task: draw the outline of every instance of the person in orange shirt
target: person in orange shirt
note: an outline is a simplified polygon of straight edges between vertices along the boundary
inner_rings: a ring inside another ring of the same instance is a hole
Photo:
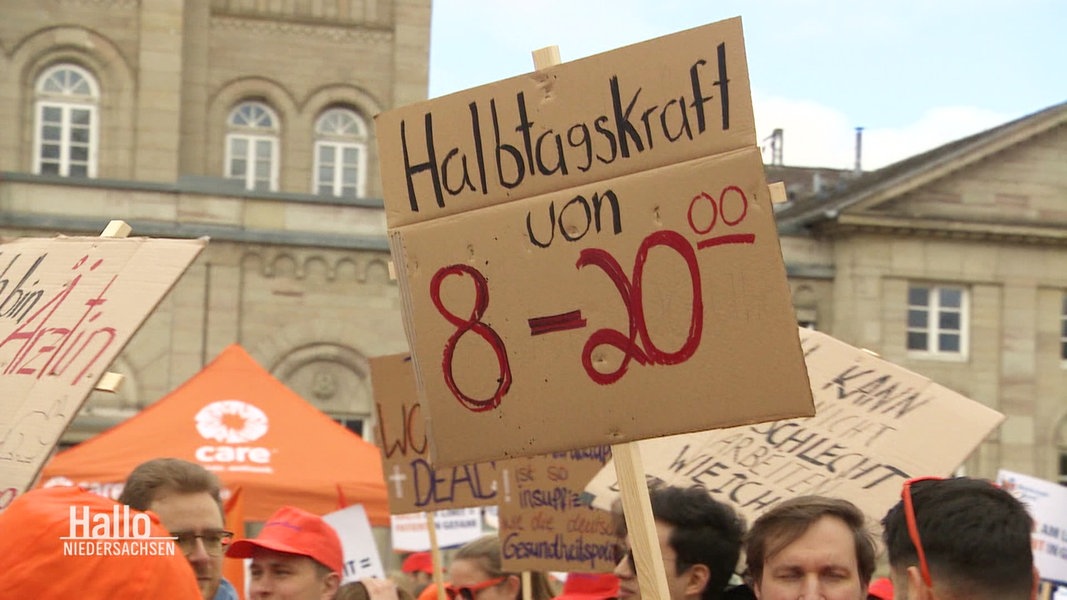
[[[112,500],[75,487],[53,487],[33,490],[18,496],[0,515],[0,571],[3,575],[2,594],[4,598],[165,598],[175,600],[201,600],[201,594],[193,571],[155,515],[130,509]],[[115,515],[119,515],[120,523],[114,523]]]

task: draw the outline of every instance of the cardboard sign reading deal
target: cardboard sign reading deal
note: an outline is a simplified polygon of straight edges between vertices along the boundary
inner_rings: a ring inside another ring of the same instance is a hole
[[[857,504],[871,517],[879,520],[900,497],[901,486],[908,477],[951,474],[1004,418],[1002,414],[916,374],[819,332],[802,328],[800,332],[817,411],[813,418],[786,420],[644,441],[639,444],[647,477],[672,485],[705,487],[716,499],[733,504],[751,521],[781,499],[813,493],[845,498]],[[609,508],[617,494],[613,465],[607,466],[586,488],[595,497],[594,506]]]
[[[489,505],[497,503],[497,468],[494,462],[436,468],[429,463],[429,444],[421,404],[418,400],[413,368],[408,353],[374,358],[370,360],[371,372],[377,415],[377,440],[382,452],[383,470],[386,476],[391,514],[397,514]]]
[[[32,483],[57,441],[112,362],[152,310],[205,246],[208,240],[163,240],[140,238],[82,238],[22,239],[0,245],[0,510]]]
[[[740,21],[736,18],[378,115],[377,126],[391,248],[398,272],[406,330],[431,431],[431,462],[437,466],[459,465],[812,414],[813,408],[761,158],[756,144]]]
[[[612,457],[609,445],[593,448],[554,453],[550,455],[514,459],[502,464],[502,491],[499,508],[500,535],[504,570],[511,571],[535,570],[577,572],[610,572],[616,565],[614,551],[618,543],[611,512],[590,507],[584,495],[584,488]]]

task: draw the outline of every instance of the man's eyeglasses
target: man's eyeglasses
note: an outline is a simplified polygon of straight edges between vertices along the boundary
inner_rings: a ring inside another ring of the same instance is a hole
[[[446,583],[444,587],[447,596],[449,600],[474,600],[474,596],[481,591],[499,584],[506,580],[507,576],[505,575],[476,584],[469,586],[456,586]]]
[[[901,493],[905,517],[909,535],[916,552],[922,577],[927,586],[933,588],[932,579],[919,532],[914,508],[911,489],[913,484],[925,481],[938,481],[944,479],[940,477],[919,477],[905,481]]]
[[[215,556],[220,555],[225,547],[228,546],[234,536],[233,532],[222,530],[210,530],[199,533],[192,531],[184,531],[172,532],[172,536],[176,537],[175,543],[182,551],[187,556],[195,551],[197,538],[201,540],[207,554]]]

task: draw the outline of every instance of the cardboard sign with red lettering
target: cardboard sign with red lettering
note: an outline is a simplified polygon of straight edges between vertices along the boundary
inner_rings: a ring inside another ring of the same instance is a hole
[[[731,19],[384,113],[376,117],[390,245],[397,268],[407,334],[423,406],[432,425],[430,453],[435,466],[467,464],[813,414],[813,407],[761,158],[757,148],[740,19]]]
[[[31,485],[60,437],[109,366],[149,314],[205,246],[207,239],[81,238],[21,239],[0,245],[0,510]]]
[[[391,514],[399,514],[490,505],[496,504],[498,497],[498,474],[495,462],[437,468],[429,464],[429,444],[421,404],[418,400],[413,368],[407,353],[374,358],[370,359],[371,375],[377,414],[377,442],[382,451],[383,470],[386,476]]]
[[[782,498],[811,494],[829,495],[849,499],[877,520],[899,500],[902,482],[912,476],[949,476],[1004,419],[1005,415],[909,371],[817,331],[801,328],[800,333],[816,405],[816,416],[642,441],[640,445],[646,476],[674,485],[706,487],[715,499],[733,504],[751,521]],[[609,508],[617,494],[613,464],[602,470],[585,489],[595,496],[594,506]]]

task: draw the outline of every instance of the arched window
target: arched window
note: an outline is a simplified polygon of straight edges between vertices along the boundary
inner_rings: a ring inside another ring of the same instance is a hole
[[[38,173],[77,177],[96,177],[96,145],[98,136],[97,107],[99,100],[99,91],[96,81],[88,71],[72,64],[60,64],[45,70],[37,79],[35,90],[35,114],[36,122],[34,146],[34,172]]]
[[[228,121],[228,131],[226,139],[226,177],[243,181],[247,190],[277,191],[278,167],[278,142],[279,122],[274,112],[262,102],[249,101],[237,105],[230,114]]]
[[[365,191],[365,176],[367,129],[362,118],[352,110],[344,108],[331,108],[324,112],[316,122],[315,162],[313,186],[313,194],[352,197],[364,196]]]

